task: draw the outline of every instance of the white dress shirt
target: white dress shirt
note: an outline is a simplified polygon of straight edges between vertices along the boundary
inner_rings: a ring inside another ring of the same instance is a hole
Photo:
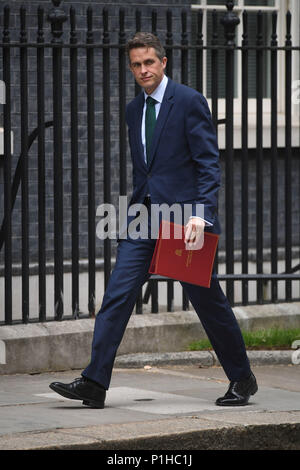
[[[148,96],[150,96],[158,102],[155,105],[156,119],[157,119],[160,109],[163,98],[168,81],[168,79],[166,75],[165,74],[162,80],[155,90],[149,95],[145,92],[144,91],[145,100],[144,104],[142,120],[141,133],[142,141],[144,152],[144,156],[145,162],[147,162],[146,155],[146,147],[145,126],[145,118],[147,103],[146,105],[146,100]]]

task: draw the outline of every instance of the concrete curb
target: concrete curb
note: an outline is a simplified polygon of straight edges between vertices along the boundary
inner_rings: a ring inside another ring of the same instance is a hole
[[[179,365],[197,365],[200,367],[204,367],[219,366],[220,364],[214,351],[183,351],[185,352],[155,353],[150,354],[144,353],[140,353],[118,356],[115,361],[115,367],[122,368],[138,368],[150,366]],[[252,365],[293,365],[293,350],[264,350],[256,351],[250,350],[246,352]]]
[[[267,419],[262,424],[248,424],[234,423],[226,420],[222,422],[207,416],[203,419],[195,416],[122,424],[111,424],[73,428],[58,429],[47,431],[26,432],[10,435],[3,435],[0,439],[0,449],[11,450],[125,450],[137,451],[142,450],[260,450],[298,450],[300,446],[300,422],[271,422]]]
[[[50,322],[0,326],[0,374],[34,373],[85,368],[90,359],[90,352],[94,326],[94,319],[79,319],[72,321]],[[142,353],[161,354],[160,359],[152,357],[152,361],[157,360],[162,364],[164,360],[171,361],[191,361],[195,360],[206,366],[218,364],[214,354],[209,352],[196,355],[191,352],[187,352],[188,346],[191,342],[206,337],[205,333],[196,313],[192,311],[181,311],[155,314],[132,315],[119,349],[116,365],[127,363],[127,367],[131,367],[138,354]],[[242,329],[249,330],[272,327],[300,327],[300,303],[295,302],[288,304],[275,304],[234,308],[234,312]],[[264,363],[290,363],[291,351],[276,351],[256,352],[248,351],[254,364]],[[171,356],[162,356],[170,351],[174,351]],[[134,355],[134,359],[129,357],[125,358],[124,355]],[[176,353],[182,353],[179,357]]]

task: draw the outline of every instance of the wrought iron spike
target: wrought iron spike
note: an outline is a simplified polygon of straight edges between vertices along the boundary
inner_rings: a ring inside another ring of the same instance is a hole
[[[221,19],[221,23],[224,27],[224,32],[226,41],[226,45],[233,46],[234,46],[235,32],[236,27],[240,22],[240,20],[233,10],[234,6],[234,5],[233,1],[227,1],[226,3],[227,11],[223,17]]]
[[[59,42],[61,37],[63,33],[63,24],[67,19],[67,15],[63,8],[60,7],[61,1],[62,0],[52,0],[52,2],[54,6],[53,7],[49,12],[47,16],[47,22],[48,20],[51,24],[51,29],[53,37],[52,42]]]

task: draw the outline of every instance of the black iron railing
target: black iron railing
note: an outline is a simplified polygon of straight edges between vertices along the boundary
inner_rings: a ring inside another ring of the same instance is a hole
[[[11,39],[10,5],[4,6],[2,42],[0,43],[2,74],[6,89],[6,102],[3,109],[4,163],[3,164],[4,219],[1,227],[0,248],[4,247],[3,276],[4,277],[4,317],[2,323],[10,324],[13,322],[13,262],[12,242],[14,238],[13,226],[14,202],[21,186],[21,277],[22,277],[22,322],[49,320],[46,313],[47,227],[47,198],[53,198],[54,319],[80,316],[79,298],[81,292],[80,269],[80,170],[83,166],[87,170],[87,212],[88,306],[86,307],[90,316],[95,313],[96,246],[96,195],[99,191],[95,178],[100,159],[97,158],[99,140],[101,145],[102,202],[111,203],[116,192],[114,182],[118,182],[117,193],[124,196],[131,191],[124,107],[130,95],[141,92],[128,76],[125,44],[128,37],[142,28],[142,15],[139,9],[130,18],[131,31],[125,33],[126,19],[125,8],[120,8],[117,35],[110,31],[110,9],[102,9],[101,40],[96,29],[91,5],[86,10],[86,29],[84,42],[76,26],[76,12],[72,6],[67,14],[58,1],[45,13],[43,6],[37,9],[36,41],[28,40],[25,6],[20,9],[20,33],[17,41]],[[221,153],[224,160],[226,216],[224,218],[224,241],[223,251],[220,248],[216,268],[217,270],[222,259],[220,251],[225,252],[226,274],[218,274],[221,281],[226,281],[226,292],[230,303],[235,304],[235,284],[242,283],[240,304],[249,305],[249,283],[254,280],[256,284],[256,303],[299,300],[299,293],[293,294],[292,283],[296,281],[299,288],[300,273],[299,254],[298,259],[292,255],[299,248],[299,235],[294,233],[293,200],[300,200],[300,149],[292,146],[292,55],[299,54],[299,47],[293,47],[291,39],[291,12],[286,15],[286,44],[278,46],[276,27],[277,28],[277,13],[272,14],[272,33],[268,44],[262,42],[262,12],[257,13],[257,43],[249,44],[247,11],[242,14],[243,39],[241,45],[235,45],[235,29],[239,20],[233,11],[233,2],[225,2],[228,9],[222,13],[225,41],[214,33],[209,44],[203,39],[203,11],[196,11],[196,29],[192,39],[188,31],[190,13],[183,9],[180,14],[181,31],[172,32],[174,16],[170,9],[165,12],[165,45],[168,59],[167,76],[180,75],[180,82],[191,85],[190,63],[193,61],[193,84],[201,93],[203,91],[204,51],[210,52],[212,82],[210,85],[212,118],[218,133],[220,126],[225,125],[225,149]],[[254,157],[256,177],[255,246],[249,244],[249,146],[248,144],[249,53],[254,50],[256,54],[256,148]],[[264,119],[263,100],[264,52],[270,55],[271,147],[270,152],[270,208],[269,208],[270,242],[270,268],[267,273],[264,265],[264,245],[265,209],[264,209],[265,151],[263,142]],[[28,189],[31,183],[30,155],[32,152],[37,160],[37,185],[35,190],[38,203],[35,223],[37,226],[38,256],[38,312],[29,312],[31,291],[29,285],[32,261],[30,257],[32,237],[29,234],[30,223],[30,198]],[[280,175],[278,166],[278,54],[285,55],[285,149],[284,149],[283,175]],[[142,304],[152,299],[152,312],[159,312],[158,282],[167,281],[167,307],[173,309],[174,281],[153,277],[149,282],[143,298],[142,292],[137,300],[136,313],[142,313]],[[235,175],[237,156],[234,145],[234,90],[237,81],[241,81],[241,148],[238,157],[241,164],[240,187],[237,192]],[[20,154],[12,182],[11,130],[14,129],[14,116],[20,114]],[[222,50],[225,54],[225,118],[219,119],[219,89],[218,62]],[[64,312],[64,273],[66,259],[71,260],[72,311],[70,316]],[[64,251],[64,201],[68,195],[71,199],[71,220],[68,226],[71,233],[71,248],[69,257]],[[104,289],[107,284],[113,263],[113,242],[108,238],[103,241]],[[279,246],[279,180],[284,185],[284,246]],[[11,91],[16,92],[12,64],[17,54],[19,59],[19,108],[16,111]],[[37,126],[32,125],[32,114],[29,113],[29,78],[35,77],[35,119]],[[241,218],[240,252],[241,269],[238,274],[235,267],[237,245],[235,232],[236,216]],[[46,147],[51,144],[51,165],[53,166],[53,194],[47,194],[47,164],[49,164]],[[151,19],[143,21],[143,27],[157,34],[157,10],[152,11]],[[67,153],[70,158],[70,184],[67,190],[64,187],[64,161]],[[81,163],[81,136],[85,125],[87,143],[84,164]],[[256,273],[249,273],[250,247],[255,253]],[[237,77],[235,72],[235,54],[241,54],[241,75]],[[284,249],[284,271],[279,270],[279,248]],[[285,296],[278,297],[278,281],[285,281]],[[28,53],[34,51],[34,72],[28,68]],[[216,31],[221,17],[213,12],[213,31]],[[66,127],[68,124],[70,145],[66,151],[64,144]],[[264,293],[265,282],[271,283],[271,294],[267,299]],[[235,214],[236,197],[240,197],[241,215]],[[189,309],[188,300],[183,291],[182,308]],[[112,154],[112,141],[117,141],[117,159]],[[81,96],[79,90],[84,85],[87,94]],[[84,78],[80,60],[85,60]],[[50,71],[45,65],[51,55]],[[38,146],[31,150],[31,147],[36,137]],[[71,120],[66,124],[64,120],[65,112]],[[45,19],[51,24],[51,32],[46,27]],[[83,102],[85,124],[82,125]],[[67,28],[69,33],[69,41],[64,34]],[[297,213],[299,231],[299,209]]]

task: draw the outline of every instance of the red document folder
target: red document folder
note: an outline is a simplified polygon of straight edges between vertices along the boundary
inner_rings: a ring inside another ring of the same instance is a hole
[[[213,267],[219,236],[220,235],[204,232],[204,243],[202,248],[197,250],[186,250],[184,239],[184,226],[163,220],[160,226],[159,235],[156,244],[149,270],[149,273],[168,277],[172,279],[198,285],[209,288],[210,284]]]

